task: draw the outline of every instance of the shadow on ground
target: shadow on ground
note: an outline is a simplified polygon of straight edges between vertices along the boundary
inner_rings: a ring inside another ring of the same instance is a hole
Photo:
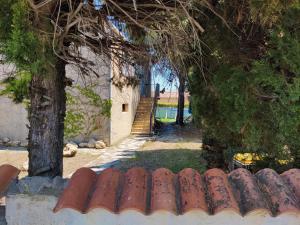
[[[177,149],[165,149],[163,150],[157,150],[137,151],[133,158],[126,159],[122,159],[117,163],[113,167],[125,172],[129,169],[135,167],[142,167],[149,171],[153,171],[159,168],[165,168],[169,169],[175,173],[177,173],[185,168],[192,168],[202,173],[206,170],[207,162],[203,159],[201,150]]]
[[[177,143],[183,142],[198,143],[202,143],[202,136],[201,131],[198,127],[197,129],[194,124],[190,123],[183,125],[185,126],[180,126],[174,123],[162,123],[159,129],[157,135],[158,133],[157,139],[158,141],[165,142],[170,143],[168,142]]]

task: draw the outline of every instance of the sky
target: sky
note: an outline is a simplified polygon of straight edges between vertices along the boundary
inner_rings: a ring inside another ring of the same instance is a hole
[[[165,68],[161,68],[157,65],[154,65],[152,68],[152,80],[154,85],[153,86],[154,88],[157,83],[160,84],[160,89],[161,91],[164,87],[166,91],[167,92],[176,92],[178,88],[179,84],[178,80],[172,73],[169,69]]]
[[[161,91],[164,87],[166,92],[176,92],[178,88],[179,84],[178,79],[172,73],[169,69],[165,68],[159,68],[161,67],[157,64],[152,67],[152,83],[154,84],[153,87],[158,83],[160,84],[160,89]],[[104,0],[93,0],[94,5],[96,10],[100,10],[102,7],[104,2],[102,1]],[[84,0],[86,1],[88,0]]]

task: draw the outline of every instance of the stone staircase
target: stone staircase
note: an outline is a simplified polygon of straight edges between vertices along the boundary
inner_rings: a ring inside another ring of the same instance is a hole
[[[144,98],[141,98],[137,109],[134,122],[132,128],[132,132],[130,133],[137,135],[151,135],[152,131],[152,127],[151,125],[152,121],[151,119],[152,115],[153,103],[153,98],[148,98],[142,97]]]

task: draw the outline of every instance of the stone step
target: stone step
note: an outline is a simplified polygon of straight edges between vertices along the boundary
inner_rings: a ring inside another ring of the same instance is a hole
[[[142,117],[150,119],[151,113],[147,112],[137,112],[136,117],[134,118],[138,118]]]
[[[143,137],[147,137],[152,135],[151,132],[131,132],[132,135],[142,136]]]
[[[138,108],[136,112],[139,113],[151,113],[151,108]]]
[[[152,107],[139,107],[138,106],[137,111],[151,111]]]
[[[147,130],[132,130],[132,132],[130,133],[135,134],[150,134],[151,133],[149,129]]]
[[[138,123],[149,124],[150,123],[150,119],[149,118],[147,119],[143,118],[145,119],[141,118],[136,118],[134,122],[134,123]]]
[[[144,117],[138,117],[140,116],[136,117],[134,121],[141,122],[145,122],[150,121],[150,117],[151,116],[147,117],[142,116]]]
[[[133,130],[136,129],[150,129],[150,125],[145,126],[141,125],[142,126],[135,125],[137,126],[133,126],[132,128]]]
[[[136,121],[132,124],[135,125],[148,125],[151,123],[148,121]]]
[[[152,105],[147,106],[149,105],[141,105],[143,106],[138,106],[137,110],[138,109],[152,109]]]
[[[146,127],[133,127],[132,130],[137,131],[144,131],[142,130],[149,131],[150,130],[150,126]]]
[[[151,113],[153,102],[153,98],[144,98],[142,97],[137,108],[135,119],[132,128],[132,134],[144,134],[149,135],[150,133],[150,123]]]
[[[143,119],[150,120],[150,118],[151,114],[149,114],[143,113],[145,114],[140,114],[136,115],[135,119],[141,119],[142,118]]]
[[[139,106],[137,107],[143,106],[147,106],[151,107],[152,105],[151,101],[150,103],[145,102],[143,103],[139,103]]]

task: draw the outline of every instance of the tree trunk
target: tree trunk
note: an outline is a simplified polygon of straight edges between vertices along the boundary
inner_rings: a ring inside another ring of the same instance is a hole
[[[28,151],[29,153],[29,176],[47,176],[49,177],[62,176],[63,170],[63,147],[64,125],[64,119],[66,107],[65,83],[65,64],[62,60],[57,59],[56,64],[45,74],[37,74],[33,75],[30,87],[30,97],[29,122],[30,122]]]
[[[178,98],[178,102],[177,113],[176,123],[183,127],[184,124],[184,103],[185,83],[185,79],[184,77],[180,77],[179,80]]]

